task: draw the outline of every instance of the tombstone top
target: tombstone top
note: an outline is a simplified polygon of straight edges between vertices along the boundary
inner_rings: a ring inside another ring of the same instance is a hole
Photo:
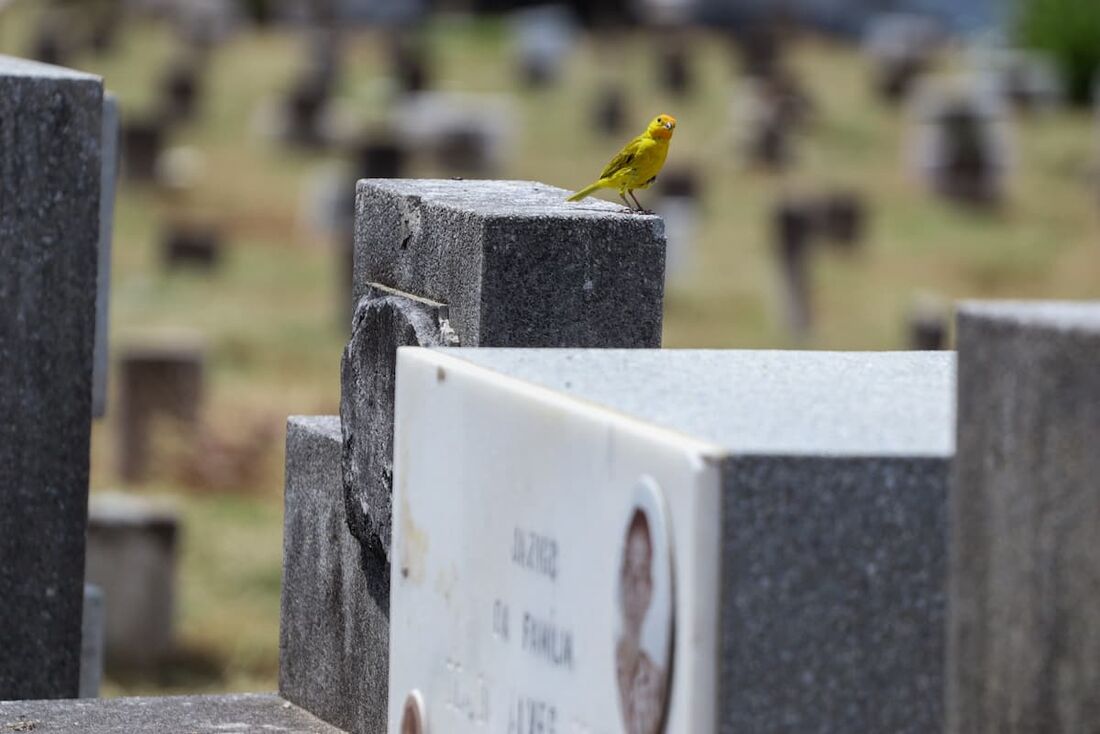
[[[890,352],[841,353],[784,351],[618,350],[451,348],[444,353],[475,365],[586,400],[716,445],[731,454],[771,456],[867,456],[950,457],[954,452],[955,356],[951,353]]]
[[[1062,301],[998,301],[992,302],[971,301],[960,304],[958,311],[962,315],[980,318],[989,318],[1017,323],[1021,325],[1038,326],[1055,330],[1096,332],[1100,330],[1100,301],[1090,302]]]
[[[101,83],[101,77],[67,68],[9,56],[0,55],[0,76],[11,77],[46,78],[74,80],[84,80]]]
[[[490,217],[514,218],[561,218],[568,219],[605,217],[609,214],[616,214],[647,222],[659,221],[657,216],[626,213],[621,205],[591,197],[580,202],[567,202],[566,198],[574,192],[533,181],[502,180],[398,179],[366,179],[359,181],[357,190],[360,194],[373,188],[401,196],[418,196],[423,204]]]
[[[178,512],[170,505],[146,498],[114,492],[102,492],[91,495],[89,506],[89,516],[94,523],[100,526],[110,525],[116,527],[144,527],[156,525],[175,525],[178,520]]]

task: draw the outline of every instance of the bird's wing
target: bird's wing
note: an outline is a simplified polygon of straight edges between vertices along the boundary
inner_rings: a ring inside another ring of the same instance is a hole
[[[607,178],[629,166],[635,158],[638,152],[642,142],[642,137],[639,136],[626,145],[607,165],[600,175],[601,179]]]

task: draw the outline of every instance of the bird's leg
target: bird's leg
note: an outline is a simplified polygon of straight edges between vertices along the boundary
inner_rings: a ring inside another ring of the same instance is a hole
[[[651,214],[654,212],[646,210],[640,203],[631,189],[628,193],[634,201],[637,206],[637,211],[642,213]]]
[[[630,205],[630,203],[626,198],[623,192],[620,191],[619,195],[626,205],[629,210],[634,211],[634,207]]]

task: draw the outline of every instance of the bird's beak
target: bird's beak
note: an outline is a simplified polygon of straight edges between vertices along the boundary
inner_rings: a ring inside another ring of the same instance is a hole
[[[674,126],[675,125],[671,122],[667,122],[663,125],[667,130],[672,130]]]

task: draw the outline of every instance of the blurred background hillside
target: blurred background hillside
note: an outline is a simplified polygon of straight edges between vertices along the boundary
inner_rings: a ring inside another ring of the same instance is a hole
[[[352,183],[359,176],[519,178],[574,190],[594,179],[609,158],[659,112],[679,119],[666,171],[640,201],[666,216],[670,241],[664,340],[666,347],[876,349],[950,346],[948,305],[957,298],[1100,298],[1100,129],[1092,100],[1100,50],[1100,4],[1092,0],[870,2],[866,0],[627,0],[571,3],[221,0],[0,0],[0,51],[98,73],[120,102],[124,154],[116,202],[111,304],[112,386],[107,414],[93,429],[92,488],[156,497],[176,507],[182,524],[173,650],[150,667],[110,669],[105,694],[274,689],[277,681],[283,441],[286,415],[339,412],[339,360],[351,317],[347,291]],[[135,465],[120,418],[119,358],[152,350],[188,354],[202,367],[186,406],[139,428],[146,456]]]

